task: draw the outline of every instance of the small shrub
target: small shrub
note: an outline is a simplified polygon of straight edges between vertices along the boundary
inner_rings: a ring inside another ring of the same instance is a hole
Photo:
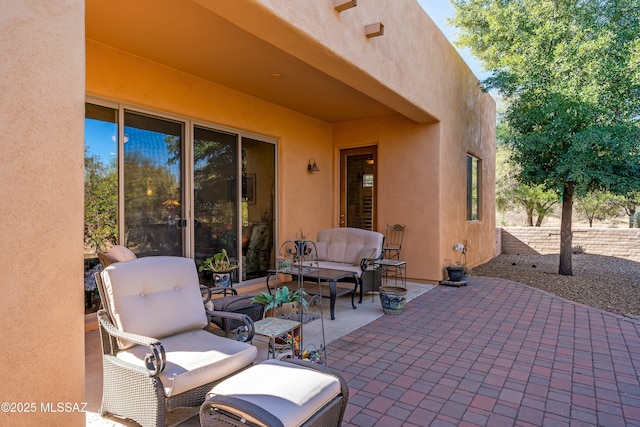
[[[574,246],[572,249],[572,253],[575,254],[584,254],[586,253],[586,249],[584,247],[580,246]]]

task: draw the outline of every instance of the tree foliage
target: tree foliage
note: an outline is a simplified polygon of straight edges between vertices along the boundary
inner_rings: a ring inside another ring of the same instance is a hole
[[[595,220],[600,221],[615,217],[619,211],[614,201],[616,197],[609,192],[595,191],[578,198],[577,199],[577,204],[578,212],[582,213],[587,218],[590,227],[593,227],[593,223]]]
[[[117,242],[117,174],[115,163],[104,165],[98,156],[85,156],[85,169],[84,238],[85,245],[89,250],[96,251],[104,250]]]
[[[542,185],[531,186],[520,182],[518,176],[520,170],[519,165],[512,161],[512,148],[505,144],[501,144],[499,137],[496,155],[497,159],[496,182],[496,208],[501,212],[514,208],[522,208],[527,216],[526,225],[540,227],[544,219],[553,209],[559,200],[557,195],[554,191],[545,190]]]
[[[629,218],[629,228],[634,228],[634,226],[640,228],[640,221],[638,221],[638,215],[637,208],[640,203],[640,190],[626,195],[621,195],[615,196],[613,202],[618,208],[618,209],[622,209]]]
[[[571,275],[571,217],[574,195],[583,196],[595,190],[609,191],[615,194],[627,194],[638,189],[640,173],[640,101],[640,0],[451,0],[457,12],[452,22],[462,30],[457,44],[470,48],[492,74],[483,84],[504,96],[508,106],[505,116],[515,160],[521,167],[519,178],[522,183],[554,191],[562,198],[560,274]]]

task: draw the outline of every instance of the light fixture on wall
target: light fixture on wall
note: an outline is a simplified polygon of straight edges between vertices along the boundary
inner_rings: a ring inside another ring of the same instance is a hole
[[[316,173],[320,171],[320,170],[315,160],[314,159],[310,159],[308,163],[308,167],[307,168],[310,173]]]

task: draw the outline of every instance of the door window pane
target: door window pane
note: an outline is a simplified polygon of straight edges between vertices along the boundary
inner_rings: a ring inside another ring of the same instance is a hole
[[[266,276],[268,268],[273,268],[275,255],[273,250],[275,229],[274,213],[275,207],[275,145],[270,143],[248,138],[242,138],[242,172],[243,176],[242,197],[242,224],[243,280]]]
[[[124,128],[125,137],[124,150],[124,226],[125,244],[139,256],[152,255],[170,255],[179,256],[183,254],[182,212],[181,163],[183,135],[183,124],[142,114],[125,111]]]
[[[375,184],[375,171],[373,154],[368,154],[348,155],[346,158],[346,195],[347,209],[346,214],[348,227],[359,228],[369,230],[374,230],[374,206]]]
[[[194,126],[194,221],[195,259],[198,264],[224,249],[232,262],[238,263],[238,215],[237,144],[238,136],[234,134]]]

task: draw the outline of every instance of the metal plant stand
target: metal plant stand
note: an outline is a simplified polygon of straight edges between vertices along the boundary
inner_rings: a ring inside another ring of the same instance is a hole
[[[276,275],[276,288],[285,284],[295,287],[298,294],[299,309],[291,313],[279,315],[279,317],[289,320],[300,322],[299,343],[299,352],[295,351],[294,345],[292,341],[292,357],[302,358],[305,350],[303,325],[319,318],[321,325],[321,344],[313,350],[319,353],[321,363],[326,365],[327,363],[323,313],[321,299],[321,283],[319,278],[313,278],[313,287],[317,286],[317,295],[312,297],[305,292],[305,283],[308,290],[311,282],[309,278],[305,279],[305,274],[318,271],[318,262],[317,251],[314,241],[299,240],[295,241],[286,241],[281,245],[274,274]],[[294,277],[294,281],[284,282],[279,282],[282,274]]]

